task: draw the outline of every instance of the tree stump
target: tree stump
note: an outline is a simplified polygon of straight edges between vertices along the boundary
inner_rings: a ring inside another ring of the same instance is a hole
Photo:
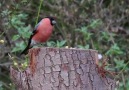
[[[34,48],[30,50],[29,51],[30,61],[30,65],[25,71],[21,72],[16,70],[12,67],[10,69],[10,75],[16,87],[16,90],[115,90],[116,84],[115,86],[115,81],[107,77],[100,77],[102,76],[98,73],[95,62],[98,60],[98,56],[97,51],[93,50],[72,49],[60,48]],[[36,62],[35,63],[35,64],[32,63]]]

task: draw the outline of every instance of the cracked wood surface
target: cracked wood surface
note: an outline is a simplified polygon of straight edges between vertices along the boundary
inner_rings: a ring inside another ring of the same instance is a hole
[[[21,72],[20,72],[16,70],[11,67],[10,70],[10,75],[12,79],[12,80],[16,86],[17,89],[15,90],[115,90],[115,81],[107,77],[105,78],[103,78],[98,74],[95,62],[98,59],[97,54],[98,56],[97,51],[93,50],[84,50],[78,49],[52,48],[34,48],[30,50],[30,60],[34,60],[35,64],[36,65],[32,68],[35,68],[34,73],[32,73],[31,67],[28,67],[25,71]]]

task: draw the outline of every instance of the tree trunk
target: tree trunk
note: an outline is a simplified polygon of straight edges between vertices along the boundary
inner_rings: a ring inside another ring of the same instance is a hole
[[[102,76],[98,73],[95,62],[98,60],[97,51],[93,50],[84,50],[78,49],[52,48],[34,48],[29,51],[30,61],[30,65],[25,71],[21,72],[16,70],[11,67],[10,69],[12,81],[13,81],[17,89],[15,90],[115,90],[115,81],[114,81],[109,78],[105,77],[100,77]]]

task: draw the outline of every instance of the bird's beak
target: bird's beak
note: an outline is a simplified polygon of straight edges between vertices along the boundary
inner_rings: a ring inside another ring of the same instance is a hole
[[[54,21],[53,19],[52,24],[55,25],[56,23],[55,19]]]

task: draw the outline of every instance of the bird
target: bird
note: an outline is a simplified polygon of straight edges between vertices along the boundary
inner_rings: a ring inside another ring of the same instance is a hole
[[[30,48],[32,48],[35,44],[39,43],[43,43],[47,41],[50,37],[53,31],[54,25],[56,24],[56,20],[52,17],[46,17],[42,19],[35,27],[31,35],[30,36],[29,41],[28,39],[28,43],[26,47],[21,53],[21,55],[24,54],[26,54]]]

